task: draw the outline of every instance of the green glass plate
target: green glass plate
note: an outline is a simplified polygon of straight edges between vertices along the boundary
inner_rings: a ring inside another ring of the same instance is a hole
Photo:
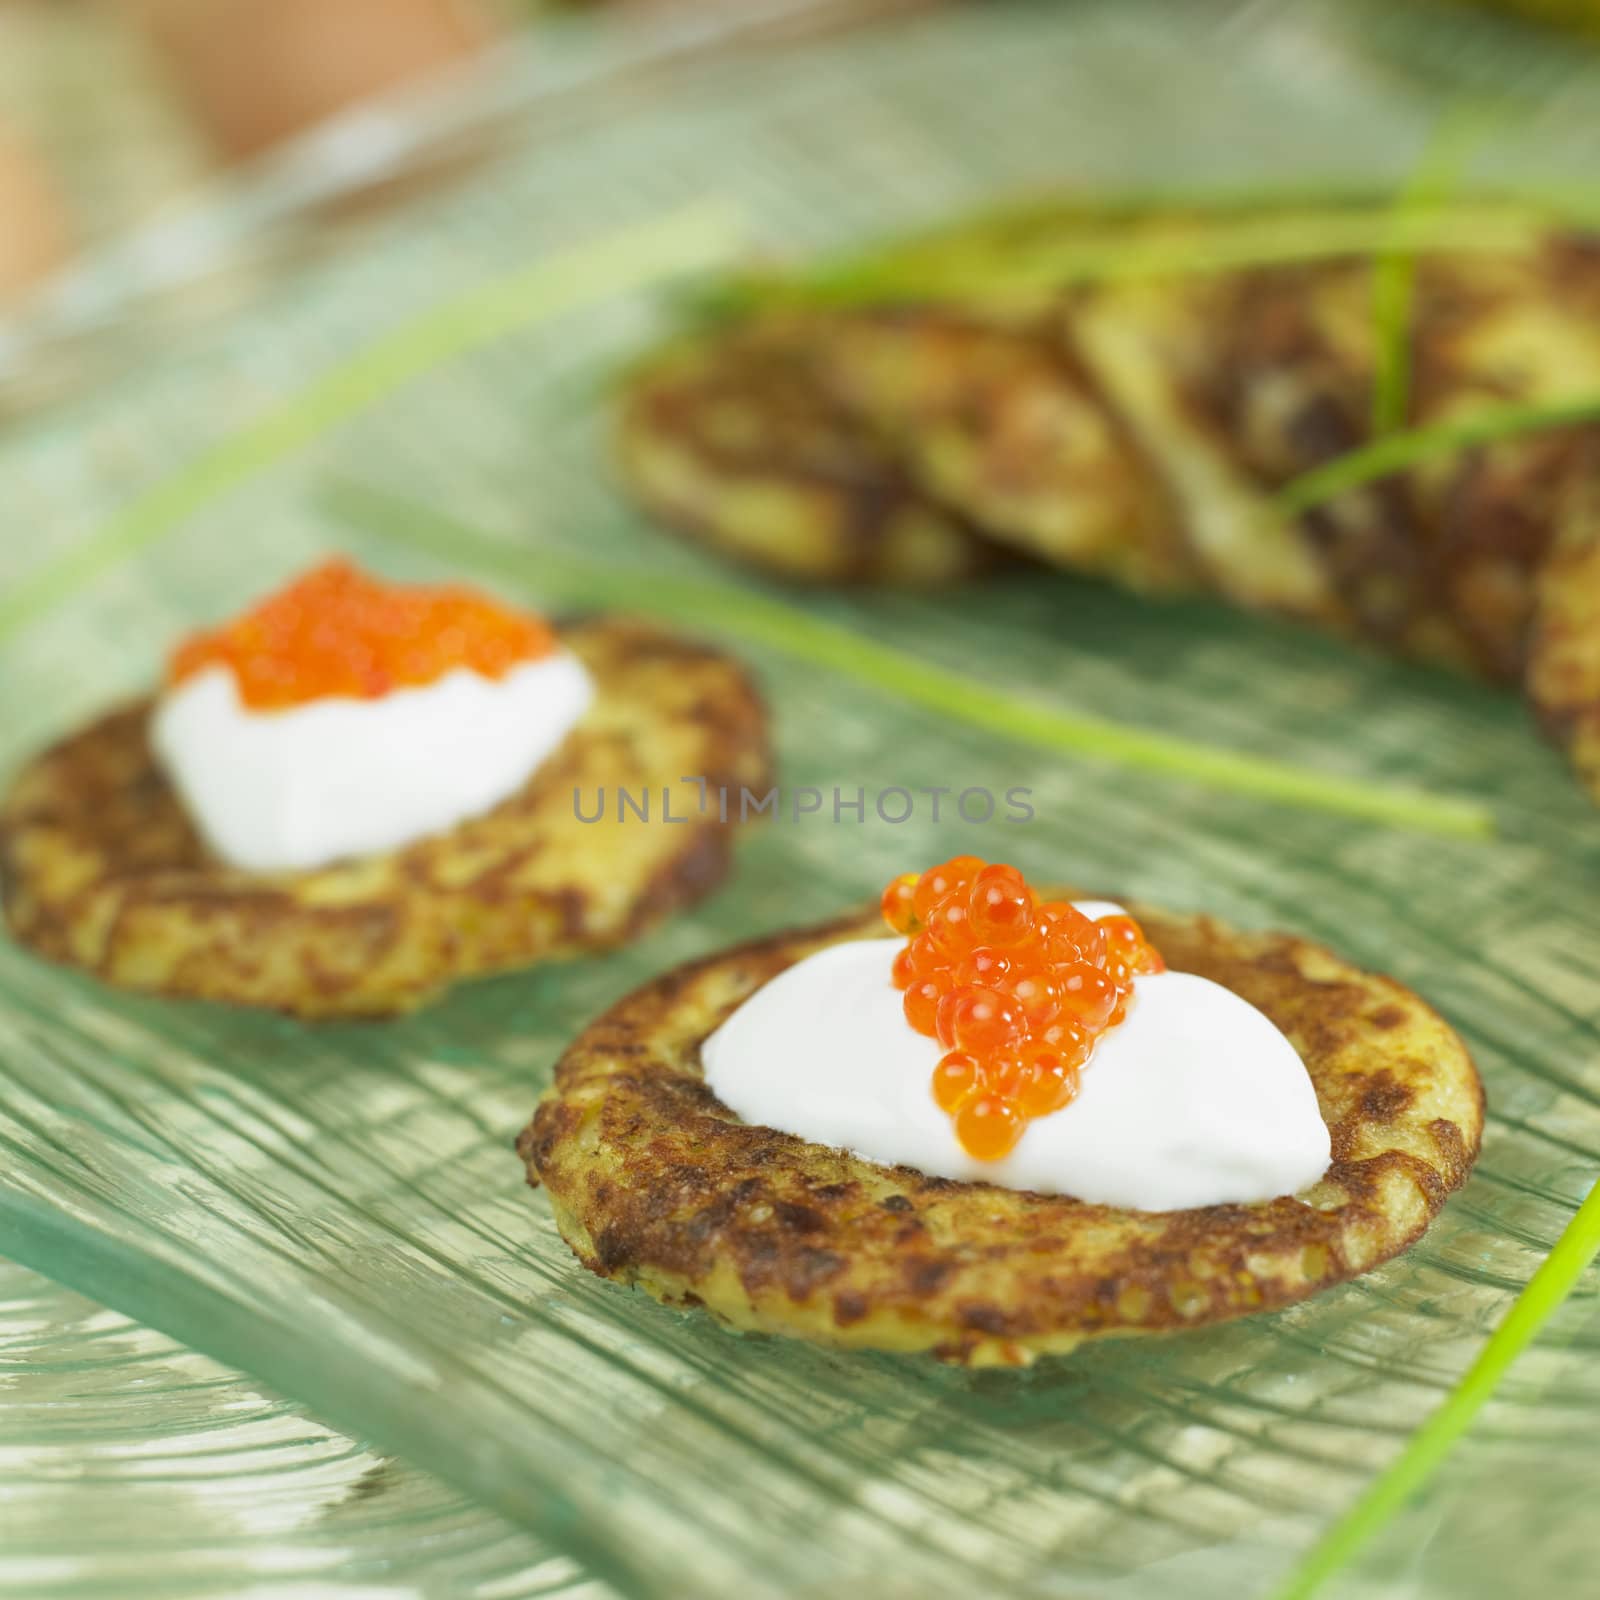
[[[788,628],[765,627],[774,595],[659,537],[624,505],[606,476],[605,380],[661,323],[647,280],[722,247],[709,198],[757,245],[800,252],[1047,182],[1301,185],[1403,173],[1442,108],[1430,94],[1368,69],[1320,9],[1090,4],[971,7],[612,92],[473,184],[379,230],[374,248],[306,276],[238,328],[107,385],[65,423],[29,422],[0,443],[10,534],[0,545],[4,763],[150,680],[170,639],[334,547],[402,576],[458,570],[535,601],[590,603],[652,587],[710,636],[738,636],[774,704],[787,786],[1029,786],[1038,820],[1025,827],[784,818],[749,839],[736,878],[708,903],[619,956],[476,985],[404,1023],[330,1027],[122,996],[0,946],[0,1251],[221,1361],[458,1489],[629,1594],[1097,1595],[1264,1592],[1286,1575],[1449,1393],[1564,1227],[1600,1165],[1600,826],[1514,700],[1197,604],[1155,608],[1060,578],[1012,575],[946,601],[886,595],[792,601]],[[601,1007],[669,963],[863,899],[896,870],[962,846],[1011,858],[1027,870],[1318,936],[1418,987],[1466,1033],[1488,1081],[1492,1114],[1479,1174],[1407,1258],[1276,1318],[1089,1353],[1024,1374],[972,1374],[728,1335],[581,1274],[509,1150],[564,1042]],[[1352,1594],[1578,1593],[1600,1543],[1582,1509],[1600,1400],[1592,1278],[1554,1317],[1438,1476],[1339,1579]],[[1492,840],[1385,825],[1094,759],[975,724],[815,631],[823,622],[1008,695],[1353,781],[1475,797],[1496,819]],[[1576,94],[1543,104],[1484,156],[1485,171],[1560,179],[1592,167],[1595,133]]]
[[[446,1592],[473,1600],[605,1600],[606,1591],[538,1540],[410,1467],[341,1436],[238,1373],[21,1266],[0,1262],[0,1561],[0,1593],[37,1597],[243,1597],[254,1600],[287,1594],[401,1600]]]

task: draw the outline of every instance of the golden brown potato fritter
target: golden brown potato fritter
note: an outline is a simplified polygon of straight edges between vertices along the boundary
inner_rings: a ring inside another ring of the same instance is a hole
[[[632,489],[661,521],[684,536],[788,581],[935,585],[970,576],[996,565],[998,553],[947,510],[922,493],[890,453],[821,389],[814,370],[816,330],[809,323],[776,321],[710,344],[687,340],[651,363],[630,386],[617,432],[617,456]]]
[[[1394,216],[1383,204],[1123,209],[1064,205],[1009,233],[975,224],[965,248],[985,239],[996,263],[1041,245],[1044,264],[1088,248],[1129,269],[1042,279],[1017,301],[946,288],[919,302],[915,272],[881,300],[804,303],[804,277],[791,298],[701,334],[677,359],[693,362],[698,396],[720,392],[718,405],[690,408],[761,433],[765,482],[798,482],[806,448],[757,404],[740,409],[739,354],[802,327],[805,391],[828,420],[830,451],[869,454],[875,476],[993,545],[1146,593],[1193,590],[1522,688],[1543,726],[1566,747],[1588,790],[1600,799],[1600,606],[1594,549],[1600,494],[1600,424],[1569,422],[1446,451],[1295,512],[1283,496],[1289,486],[1377,438],[1379,372],[1402,374],[1385,428],[1457,427],[1508,407],[1568,407],[1600,397],[1600,238],[1528,206],[1492,201],[1468,206],[1478,244],[1416,251],[1402,356],[1387,361],[1374,306],[1375,259]],[[727,457],[699,454],[693,490],[710,541],[775,570],[838,578],[836,518],[791,516],[773,541]],[[673,432],[642,388],[629,400],[624,422],[631,481],[646,506],[672,517],[636,464],[670,448]],[[1271,248],[1330,227],[1366,244],[1274,260]],[[1183,258],[1238,247],[1241,229],[1256,228],[1258,258],[1184,271]],[[937,251],[924,260],[937,286]]]
[[[1474,1163],[1483,1127],[1483,1088],[1461,1040],[1420,999],[1390,979],[1362,972],[1317,945],[1288,935],[1240,933],[1217,922],[1132,908],[1171,968],[1206,975],[1258,1006],[1285,1032],[1305,1061],[1332,1137],[1333,1163],[1321,1182],[1297,1197],[1153,1214],[921,1175],[740,1121],[703,1082],[700,1044],[753,991],[795,961],[829,944],[881,934],[876,912],[746,945],[670,973],[628,997],[587,1029],[558,1063],[554,1083],[518,1143],[532,1182],[545,1185],[559,1229],[585,1267],[678,1306],[703,1306],[735,1328],[780,1333],[840,1346],[918,1352],[973,1365],[1018,1364],[1096,1337],[1184,1329],[1289,1304],[1391,1258],[1416,1240]]]
[[[601,822],[580,821],[573,790],[592,813],[597,789],[660,790],[687,775],[764,790],[770,780],[765,711],[745,673],[727,657],[642,623],[601,618],[563,626],[560,637],[590,671],[598,692],[582,721],[520,791],[483,815],[401,849],[302,872],[254,874],[224,866],[207,851],[147,747],[148,700],[113,713],[40,755],[21,775],[0,809],[0,878],[7,919],[18,938],[49,958],[82,967],[117,986],[276,1008],[306,1017],[378,1015],[413,1009],[457,980],[623,943],[657,918],[708,893],[727,870],[733,832],[710,811],[702,818],[681,795],[673,802],[688,823],[618,821],[614,804]]]

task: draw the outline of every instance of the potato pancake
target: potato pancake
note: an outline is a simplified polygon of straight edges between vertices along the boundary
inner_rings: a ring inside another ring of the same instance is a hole
[[[0,883],[7,920],[18,938],[51,959],[83,968],[120,987],[276,1008],[308,1018],[381,1015],[413,1009],[458,980],[621,944],[666,913],[699,899],[720,881],[729,864],[733,828],[696,809],[684,775],[764,792],[771,780],[765,709],[743,669],[719,653],[640,622],[600,618],[563,625],[557,631],[593,677],[596,700],[563,744],[516,793],[488,812],[400,849],[301,872],[251,873],[225,866],[207,851],[148,747],[149,699],[112,713],[40,755],[21,774],[0,809]],[[654,794],[650,821],[617,818],[617,788]],[[591,815],[600,789],[611,798],[601,821],[581,821],[575,790]],[[665,823],[659,809],[662,786],[672,786],[678,821]]]
[[[778,320],[723,338],[683,341],[642,371],[627,392],[617,434],[618,461],[633,492],[663,523],[686,537],[789,581],[935,585],[974,575],[998,563],[996,548],[972,534],[959,517],[924,495],[890,453],[820,389],[813,374],[814,334],[810,324]]]
[[[877,910],[742,946],[667,974],[611,1008],[570,1046],[518,1147],[533,1185],[544,1184],[561,1234],[586,1268],[678,1306],[702,1306],[736,1329],[778,1333],[846,1347],[925,1353],[968,1365],[1021,1364],[1094,1338],[1191,1328],[1292,1303],[1390,1259],[1415,1241],[1470,1170],[1482,1138],[1483,1086],[1460,1038],[1413,993],[1296,936],[1239,932],[1207,918],[1177,916],[1137,905],[1129,908],[1171,966],[1223,984],[1267,1014],[1302,1055],[1331,1134],[1333,1162],[1322,1180],[1298,1196],[1161,1213],[1127,1210],[891,1168],[736,1118],[704,1083],[700,1045],[758,987],[806,955],[845,940],[882,937]]]
[[[1595,403],[1600,394],[1600,239],[1529,206],[1465,201],[1452,223],[1462,244],[1415,251],[1400,342],[1383,336],[1375,306],[1375,262],[1398,213],[1353,200],[1315,206],[1093,208],[1069,204],[954,233],[947,258],[935,244],[907,247],[895,293],[879,287],[806,310],[803,275],[779,311],[756,309],[695,345],[698,382],[711,386],[770,330],[806,326],[807,391],[828,413],[833,449],[870,448],[875,465],[975,534],[1036,559],[1145,592],[1193,589],[1522,689],[1543,726],[1565,747],[1590,793],[1600,799],[1600,534],[1600,424],[1573,421],[1442,452],[1294,513],[1281,498],[1288,485],[1396,429],[1461,426],[1498,409]],[[702,453],[695,495],[724,509],[716,540],[758,563],[834,575],[833,536],[792,517],[776,563],[736,494],[718,497],[724,464]],[[941,268],[986,259],[1000,276],[1018,254],[1035,262],[1032,288],[987,298]],[[774,427],[761,450],[769,481],[792,481],[802,457]],[[669,433],[634,401],[630,416],[636,441]],[[1300,255],[1301,238],[1343,240]],[[1074,274],[1074,257],[1100,265]]]

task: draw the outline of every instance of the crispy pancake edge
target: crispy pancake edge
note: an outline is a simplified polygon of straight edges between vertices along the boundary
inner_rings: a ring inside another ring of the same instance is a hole
[[[687,774],[763,793],[772,781],[765,706],[742,668],[722,654],[640,622],[600,618],[562,625],[562,638],[592,672],[597,699],[578,727],[520,791],[490,812],[399,850],[299,873],[251,874],[225,867],[206,851],[147,747],[148,699],[113,712],[34,758],[0,804],[0,886],[7,920],[17,939],[50,959],[84,968],[116,986],[275,1008],[306,1017],[373,1016],[411,1010],[457,980],[623,943],[659,918],[708,894],[728,870],[734,829],[687,807],[680,789],[673,802],[682,819],[578,821],[574,789],[590,811],[600,788],[660,789]]]
[[[643,1288],[666,1304],[706,1307],[727,1324],[843,1346],[926,1353],[968,1365],[1021,1364],[1092,1338],[1194,1327],[1292,1303],[1390,1259],[1416,1240],[1471,1169],[1482,1136],[1483,1088],[1463,1043],[1427,1005],[1392,979],[1361,972],[1316,944],[1284,934],[1244,934],[1208,920],[1133,908],[1173,969],[1200,972],[1244,995],[1282,1026],[1306,1061],[1332,1134],[1333,1166],[1303,1197],[1150,1214],[924,1176],[738,1121],[702,1082],[700,1042],[756,988],[796,960],[829,944],[882,931],[875,912],[754,942],[669,973],[614,1006],[570,1046],[518,1147],[532,1183],[545,1185],[560,1232],[589,1271]]]

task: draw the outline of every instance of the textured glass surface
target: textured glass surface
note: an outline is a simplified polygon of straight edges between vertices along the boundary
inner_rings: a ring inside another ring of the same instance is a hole
[[[0,1267],[0,1593],[22,1596],[213,1596],[325,1595],[400,1600],[445,1592],[476,1600],[606,1600],[606,1591],[540,1541],[405,1464],[351,1442],[236,1372],[12,1262]]]
[[[1600,828],[1579,790],[1513,699],[1200,605],[1153,608],[1066,580],[1025,574],[943,602],[889,595],[815,599],[810,608],[931,660],[1055,703],[1340,774],[1484,796],[1501,824],[1492,843],[1441,839],[1253,801],[1015,744],[761,647],[748,651],[774,706],[788,785],[1029,784],[1039,821],[1023,829],[778,822],[747,841],[737,877],[712,900],[622,955],[474,986],[404,1023],[310,1029],[281,1019],[121,996],[0,945],[0,1250],[225,1362],[443,1480],[630,1593],[905,1595],[1259,1593],[1291,1565],[1451,1387],[1560,1231],[1600,1164]],[[1488,1081],[1492,1111],[1479,1174],[1407,1258],[1283,1315],[1184,1337],[1097,1349],[1027,1374],[974,1374],[727,1335],[578,1272],[509,1149],[564,1042],[598,1009],[668,963],[859,900],[908,863],[974,844],[1038,873],[1312,934],[1416,986],[1465,1032]],[[327,266],[224,339],[105,387],[68,428],[40,420],[0,443],[11,536],[0,542],[0,586],[88,549],[116,510],[379,334],[497,271],[708,194],[736,205],[753,242],[801,251],[1045,181],[1207,183],[1397,174],[1414,158],[1441,102],[1364,61],[1318,9],[982,5],[775,57],[721,62],[595,104],[486,178],[386,227],[375,250]],[[603,381],[655,324],[640,297],[593,307],[448,363],[170,526],[152,521],[51,592],[44,613],[0,640],[5,763],[149,679],[174,631],[238,603],[323,549],[340,546],[399,575],[440,570],[382,519],[337,513],[332,487],[355,480],[479,528],[495,558],[462,544],[455,564],[537,599],[542,548],[679,576],[727,576],[641,523],[605,472]],[[1600,1403],[1592,1274],[1423,1497],[1343,1580],[1350,1594],[1461,1595],[1577,1591],[1600,1546],[1586,1511]],[[1484,157],[1485,171],[1582,174],[1597,140],[1581,95],[1544,96]]]

